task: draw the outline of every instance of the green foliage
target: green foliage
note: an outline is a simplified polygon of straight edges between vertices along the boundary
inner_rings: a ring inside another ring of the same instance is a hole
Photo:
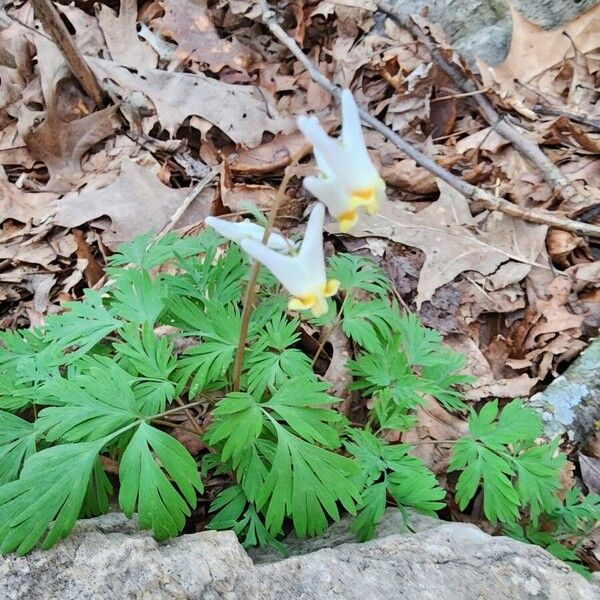
[[[471,409],[469,420],[469,435],[459,440],[453,448],[448,471],[462,470],[457,482],[456,499],[462,511],[472,499],[483,483],[483,506],[486,517],[494,524],[499,521],[508,524],[516,522],[520,515],[519,508],[528,507],[532,523],[537,524],[540,514],[551,512],[556,503],[556,492],[559,486],[559,473],[565,461],[564,457],[557,454],[558,439],[552,443],[535,445],[535,440],[540,436],[542,428],[541,418],[531,409],[524,407],[522,401],[518,399],[508,404],[499,413],[497,401],[488,402],[478,414]]]
[[[265,526],[272,536],[281,531],[284,518],[290,517],[298,536],[315,535],[327,528],[327,516],[339,520],[338,502],[349,512],[353,513],[361,492],[351,479],[358,471],[351,460],[332,451],[342,446],[340,436],[335,426],[342,423],[341,415],[327,406],[334,400],[326,394],[327,384],[315,381],[312,377],[295,377],[284,382],[267,401],[262,401],[247,393],[233,393],[218,402],[213,412],[214,422],[206,435],[206,442],[211,446],[219,449],[223,462],[229,462],[236,471],[239,483],[247,498],[254,502],[258,510],[265,510]]]
[[[433,515],[444,506],[444,494],[432,472],[412,454],[411,445],[386,443],[382,430],[408,431],[416,425],[416,408],[433,396],[448,410],[466,410],[460,390],[472,380],[461,372],[466,359],[446,348],[440,334],[423,326],[415,315],[401,313],[382,269],[365,258],[340,253],[331,259],[329,277],[340,280],[341,294],[329,300],[330,312],[322,318],[290,317],[280,285],[264,268],[259,274],[256,304],[250,316],[239,391],[232,391],[232,369],[242,328],[242,304],[250,263],[236,245],[225,246],[211,229],[196,237],[180,239],[171,234],[156,242],[146,235],[122,246],[106,267],[110,280],[102,291],[87,290],[81,301],[67,303],[64,312],[48,317],[43,329],[0,333],[0,551],[27,552],[41,541],[45,549],[68,534],[77,518],[105,513],[115,498],[126,515],[137,513],[139,523],[161,540],[179,534],[204,491],[202,479],[220,487],[210,507],[210,529],[233,529],[246,547],[269,544],[285,553],[281,538],[292,526],[298,536],[315,536],[345,513],[355,515],[354,528],[360,540],[371,538],[388,504]],[[456,487],[457,502],[463,509],[481,492],[486,516],[513,535],[538,544],[577,567],[577,545],[600,517],[600,497],[569,492],[563,503],[557,499],[558,472],[565,459],[558,454],[557,444],[535,444],[541,429],[540,419],[517,399],[500,410],[496,402],[486,404],[478,414],[470,410],[469,435],[455,443],[449,469],[460,472]],[[352,399],[369,408],[364,429],[350,425],[338,408],[340,400],[328,394],[331,385],[315,372],[308,337],[326,323],[349,337],[353,351],[346,365]],[[171,433],[175,427],[196,427],[203,418],[201,456],[193,456]],[[118,464],[118,478],[106,474],[103,464]],[[193,408],[200,407],[192,424],[187,420]]]
[[[203,493],[203,488],[194,459],[181,444],[168,434],[143,422],[139,426],[125,450],[121,460],[119,502],[124,513],[130,518],[137,509],[140,526],[144,528],[152,528],[157,539],[164,540],[177,534],[185,524],[185,517],[191,514],[190,507],[196,505],[196,492]]]
[[[419,459],[409,454],[411,447],[405,444],[390,445],[366,430],[349,429],[348,434],[349,440],[346,444],[347,449],[357,460],[361,468],[361,477],[364,490],[358,516],[354,524],[354,529],[359,540],[364,541],[373,536],[377,525],[385,510],[387,493],[392,496],[401,510],[410,507],[426,514],[434,515],[436,511],[444,507],[443,499],[446,493],[437,485],[436,477]]]

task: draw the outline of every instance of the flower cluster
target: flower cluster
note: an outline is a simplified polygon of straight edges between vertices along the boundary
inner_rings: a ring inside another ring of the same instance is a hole
[[[304,178],[303,186],[320,201],[314,207],[309,217],[305,235],[299,250],[294,242],[274,232],[269,235],[266,244],[262,242],[266,230],[258,225],[249,221],[234,223],[215,217],[206,217],[205,222],[223,236],[240,244],[244,251],[268,268],[292,296],[287,307],[292,310],[310,310],[315,317],[327,313],[327,299],[338,291],[339,284],[338,280],[327,280],[323,248],[323,232],[325,207],[337,221],[342,232],[347,232],[356,225],[362,211],[372,214],[377,213],[380,203],[386,200],[385,185],[368,155],[361,127],[358,108],[350,91],[345,89],[341,94],[342,130],[339,139],[332,138],[323,130],[315,117],[298,117],[298,128],[312,144],[319,174]]]

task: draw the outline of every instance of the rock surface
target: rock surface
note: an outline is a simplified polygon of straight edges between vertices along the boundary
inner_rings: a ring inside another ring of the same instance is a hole
[[[600,599],[600,583],[587,581],[541,549],[501,537],[492,538],[473,526],[419,517],[410,522],[418,533],[397,533],[402,528],[398,511],[390,510],[386,515],[378,539],[363,544],[345,543],[349,538],[347,523],[340,523],[331,529],[323,542],[335,547],[315,550],[319,542],[295,542],[293,552],[309,552],[273,562],[254,563],[238,543],[233,533],[206,532],[188,535],[160,544],[145,532],[137,531],[134,523],[117,514],[80,522],[71,536],[48,552],[36,551],[25,557],[8,556],[0,559],[0,599],[5,600],[149,600],[278,599],[421,600],[594,600]]]
[[[411,14],[419,11],[425,6],[429,7],[429,20],[442,24],[453,47],[470,59],[477,55],[491,64],[496,64],[502,61],[507,53],[511,38],[512,22],[507,0],[391,0],[404,12]],[[597,3],[599,0],[513,0],[514,6],[523,13],[525,17],[545,28],[554,28],[571,20]]]
[[[569,439],[579,445],[584,445],[597,430],[597,424],[600,420],[600,378],[598,374],[600,370],[600,340],[597,339],[571,364],[563,374],[556,378],[544,391],[534,395],[528,400],[528,404],[540,414],[544,422],[544,434],[549,440],[558,435],[566,434]]]

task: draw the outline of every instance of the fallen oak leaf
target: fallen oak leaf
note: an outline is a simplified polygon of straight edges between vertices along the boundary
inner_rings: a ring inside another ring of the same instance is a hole
[[[102,239],[109,248],[114,249],[119,243],[133,239],[137,235],[149,232],[158,232],[167,224],[170,218],[182,204],[190,191],[189,189],[174,189],[164,185],[150,168],[145,168],[131,161],[126,161],[122,164],[120,176],[107,187],[96,190],[84,190],[76,194],[67,195],[56,203],[57,212],[54,218],[55,224],[64,227],[75,227],[107,215],[111,221],[110,229],[103,233]]]
[[[229,168],[232,174],[241,175],[264,175],[279,171],[290,164],[292,156],[306,148],[305,155],[310,151],[310,147],[302,133],[297,130],[291,133],[278,135],[272,140],[255,148],[251,148],[243,151],[233,158],[229,164]],[[339,122],[339,118],[333,117],[322,120],[320,125],[329,133]]]
[[[53,209],[52,204],[58,199],[58,194],[50,192],[28,192],[19,188],[5,180],[0,180],[0,223],[8,219],[12,219],[24,223],[32,222],[35,226],[40,223],[53,213]]]
[[[473,339],[464,334],[446,336],[445,343],[455,351],[465,355],[467,359],[467,364],[463,372],[473,376],[476,380],[462,393],[465,399],[475,401],[490,397],[507,398],[513,398],[521,396],[528,396],[531,390],[538,380],[526,374],[517,375],[509,377],[496,377],[486,357]]]
[[[550,136],[554,132],[556,138],[563,143],[572,144],[573,141],[584,150],[593,154],[600,154],[600,136],[592,134],[586,131],[581,127],[575,124],[565,116],[560,116],[550,127]],[[545,143],[556,143],[556,140],[552,139]]]
[[[169,39],[175,41],[178,45],[173,57],[179,63],[190,60],[196,61],[207,64],[210,70],[216,73],[226,66],[238,71],[243,71],[248,67],[252,57],[252,52],[235,39],[222,39],[210,19],[206,0],[161,0],[160,4],[163,8],[165,13],[162,17],[152,20],[151,25],[154,31]]]
[[[139,39],[136,27],[137,19],[137,0],[121,0],[118,17],[110,7],[102,3],[97,10],[97,17],[112,59],[122,65],[133,68],[154,68],[157,63],[157,54],[148,43],[143,42]]]
[[[50,176],[46,187],[54,192],[69,191],[78,183],[82,172],[81,163],[82,157],[92,146],[113,134],[117,127],[113,119],[117,106],[111,106],[102,110],[69,122],[62,121],[53,109],[49,109],[43,122],[23,136],[31,155],[45,163]]]
[[[512,32],[511,43],[508,54],[503,62],[495,66],[490,65],[481,59],[475,58],[482,76],[483,87],[494,87],[495,83],[499,84],[503,93],[507,95],[516,90],[517,83],[527,83],[546,70],[563,61],[575,46],[578,52],[585,54],[600,47],[600,5],[594,6],[569,23],[559,28],[548,31],[529,21],[509,2],[512,19]]]
[[[445,441],[459,439],[468,433],[467,421],[449,412],[434,398],[426,396],[426,404],[417,406],[417,423],[415,427],[401,435],[401,442],[416,446],[411,450],[411,455],[419,457],[429,469],[438,474],[446,470],[449,461],[450,447]]]
[[[438,200],[418,213],[409,212],[403,202],[385,202],[377,215],[370,216],[364,215],[350,234],[356,237],[384,237],[403,244],[421,249],[426,257],[419,279],[415,301],[419,309],[424,301],[431,300],[436,289],[451,281],[458,275],[466,271],[476,271],[484,275],[492,273],[503,263],[512,260],[530,265],[541,266],[535,261],[543,250],[547,227],[528,223],[501,213],[493,213],[489,219],[487,230],[477,229],[466,198],[443,181],[438,181],[440,196]],[[340,231],[335,224],[329,224],[327,230],[336,232]]]
[[[590,492],[595,493],[600,493],[600,459],[587,456],[579,452],[578,455],[582,479]]]
[[[154,104],[158,118],[163,127],[172,134],[190,116],[197,115],[219,128],[235,142],[250,147],[259,145],[264,131],[269,131],[274,134],[291,130],[294,126],[292,119],[283,117],[269,101],[258,87],[230,84],[209,78],[202,74],[193,74],[165,71],[154,69],[139,69],[136,74],[124,67],[102,59],[89,57],[88,62],[99,80],[107,79],[115,82],[123,90],[123,96],[129,96],[134,92],[140,92],[148,96]]]

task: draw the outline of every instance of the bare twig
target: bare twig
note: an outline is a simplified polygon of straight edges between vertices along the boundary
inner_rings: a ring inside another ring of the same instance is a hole
[[[155,240],[160,240],[172,230],[190,205],[205,188],[220,172],[220,168],[213,168],[210,172],[197,183],[186,197],[181,205],[171,217],[168,223],[163,228],[156,237]]]
[[[71,71],[84,90],[94,101],[98,107],[103,106],[103,93],[92,71],[79,52],[51,0],[30,0],[36,15],[41,22],[45,30],[51,37],[63,55]]]
[[[517,130],[507,121],[501,117],[484,94],[477,94],[472,97],[478,105],[485,120],[493,127],[496,132],[510,142],[519,153],[535,165],[554,192],[559,194],[566,199],[573,199],[579,196],[572,183],[544,153],[536,143]],[[478,87],[454,64],[450,63],[439,49],[435,40],[415,23],[411,17],[403,12],[386,0],[376,0],[377,7],[387,14],[427,47],[435,61],[463,92],[474,93],[479,91]]]
[[[490,210],[496,210],[517,218],[536,223],[544,224],[582,235],[600,238],[600,227],[560,217],[555,213],[544,210],[537,210],[520,207],[504,199],[460,179],[436,163],[364,109],[359,108],[359,113],[363,122],[370,126],[403,151],[418,164],[471,200],[478,201],[481,206]],[[277,21],[275,14],[268,6],[265,0],[259,0],[263,10],[262,21],[276,38],[283,43],[306,69],[312,80],[332,95],[336,100],[340,100],[341,90],[321,73],[295,42],[282,28]]]
[[[564,111],[560,109],[547,106],[540,104],[536,104],[533,108],[534,112],[542,115],[555,116],[564,116],[573,122],[581,124],[600,130],[600,119],[593,119],[574,113]]]
[[[243,358],[245,351],[250,317],[254,302],[256,290],[256,283],[260,269],[260,263],[257,261],[253,261],[252,268],[244,296],[241,320],[240,333],[234,361],[233,372],[233,391],[239,391]],[[302,147],[293,157],[285,171],[269,213],[267,222],[263,236],[262,243],[266,244],[272,229],[287,188],[290,180],[293,175],[293,168],[306,153],[306,148]]]

